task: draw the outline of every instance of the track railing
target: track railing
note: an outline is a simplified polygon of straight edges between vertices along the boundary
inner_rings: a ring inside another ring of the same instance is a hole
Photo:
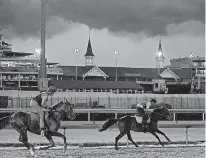
[[[115,118],[117,118],[117,115],[120,114],[134,114],[136,113],[136,109],[73,109],[74,113],[87,113],[88,115],[88,121],[92,121],[91,120],[90,114],[94,113],[97,114],[105,113],[109,114],[110,113],[115,114]],[[205,109],[169,109],[170,113],[174,114],[173,115],[173,121],[176,121],[176,114],[179,113],[202,113],[202,121],[205,121]],[[31,108],[0,108],[0,113],[12,113],[17,111],[34,112],[35,112],[35,110]],[[149,112],[153,111],[151,110],[153,109],[149,110],[147,111]]]

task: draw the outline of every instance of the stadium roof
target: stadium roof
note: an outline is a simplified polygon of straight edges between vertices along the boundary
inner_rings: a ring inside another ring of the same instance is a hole
[[[60,89],[128,89],[143,90],[144,88],[140,85],[135,82],[121,81],[83,81],[77,80],[72,81],[66,80],[52,80],[51,83],[53,85]]]
[[[29,53],[19,52],[8,51],[4,51],[3,54],[7,57],[15,57],[13,56],[17,57],[21,57],[33,55],[33,53]]]
[[[118,77],[133,78],[145,78],[152,79],[156,77],[158,73],[156,68],[136,68],[122,67],[118,67],[117,70]],[[190,69],[181,69],[169,68],[172,72],[176,74],[179,78],[190,78]],[[62,70],[65,76],[75,76],[76,72],[76,67],[74,66],[59,66]],[[115,77],[116,73],[116,67],[97,67],[100,69],[107,75],[110,77]],[[78,66],[77,76],[82,76],[88,72],[89,70],[93,68],[93,67]],[[163,68],[162,70],[161,68],[160,74],[165,70],[168,68]]]

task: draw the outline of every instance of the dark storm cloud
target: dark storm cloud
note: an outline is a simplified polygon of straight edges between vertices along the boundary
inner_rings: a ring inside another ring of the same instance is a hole
[[[35,1],[27,0],[0,0],[0,25],[5,29],[12,28],[12,29],[17,35],[24,36],[36,35],[39,32],[40,28],[40,22],[39,24],[40,18],[40,3],[36,3]]]
[[[126,31],[134,33],[137,33],[144,30],[147,34],[152,35],[162,34],[165,33],[168,24],[176,23],[177,24],[189,20],[195,20],[200,21],[204,23],[204,0],[59,0],[58,4],[55,3],[55,0],[48,1],[48,2],[52,8],[60,13],[59,15],[66,19],[85,24],[92,28],[107,28],[112,31]]]
[[[70,21],[85,24],[91,28],[95,28],[99,29],[106,28],[113,32],[120,32],[122,31],[134,33],[144,32],[150,36],[153,36],[166,33],[166,29],[169,24],[178,24],[187,21],[191,20],[198,21],[205,24],[204,19],[205,9],[204,11],[205,1],[203,0],[47,0],[47,17],[54,16],[58,16],[70,22]],[[19,35],[34,35],[38,33],[40,28],[40,0],[0,0],[0,23],[5,27],[11,26]]]

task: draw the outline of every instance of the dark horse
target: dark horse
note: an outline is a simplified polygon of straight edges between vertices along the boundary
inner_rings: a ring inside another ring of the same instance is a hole
[[[19,140],[21,142],[27,147],[33,157],[34,154],[34,149],[33,145],[28,142],[27,131],[28,131],[35,134],[40,135],[39,119],[39,115],[37,113],[29,112],[24,112],[20,111],[8,116],[1,119],[0,120],[0,130],[6,127],[6,126],[10,124],[12,128],[13,128],[20,133]],[[66,150],[67,144],[65,135],[62,134],[57,131],[60,127],[60,121],[65,117],[67,117],[72,120],[75,118],[72,107],[68,101],[63,102],[63,100],[56,105],[46,114],[45,123],[47,128],[47,132],[45,132],[45,136],[51,144],[43,149],[47,149],[50,148],[54,146],[55,146],[52,136],[55,136],[63,138],[64,142],[64,151]]]
[[[133,116],[126,115],[126,116],[116,119],[113,118],[106,121],[99,130],[101,132],[108,129],[110,127],[116,123],[117,123],[118,127],[119,127],[120,133],[115,139],[115,149],[118,150],[118,148],[117,144],[120,138],[121,139],[126,133],[129,141],[130,140],[137,148],[138,146],[133,140],[131,136],[130,130],[137,132],[144,132],[144,130],[142,128],[142,124],[137,122],[135,117]],[[159,120],[164,117],[167,117],[171,114],[165,106],[163,106],[156,109],[154,109],[150,116],[150,122],[147,124],[150,125],[146,128],[146,132],[148,132],[155,136],[158,140],[161,145],[164,146],[163,144],[156,133],[162,134],[167,140],[171,143],[170,139],[161,131],[157,128],[158,120]]]

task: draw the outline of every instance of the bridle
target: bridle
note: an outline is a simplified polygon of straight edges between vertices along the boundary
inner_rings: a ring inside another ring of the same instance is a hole
[[[164,118],[165,112],[161,113],[163,112],[155,112],[153,111],[152,113],[159,115],[160,115],[161,119],[163,116]],[[151,113],[149,115],[152,120]],[[163,110],[164,109],[167,107],[163,106]],[[162,111],[162,110],[161,109],[161,111]]]
[[[60,102],[57,104],[58,105],[57,108],[55,110],[53,109],[50,110],[51,112],[56,112],[61,114],[61,116],[64,116],[67,115],[68,111],[69,111],[69,109],[68,108],[70,107],[70,111],[71,111],[71,104],[69,104],[69,102],[66,101],[66,102]],[[60,104],[67,104],[62,111],[58,111],[57,109],[58,109],[59,106]],[[71,114],[69,115],[71,119]],[[68,107],[68,106],[70,106]]]

